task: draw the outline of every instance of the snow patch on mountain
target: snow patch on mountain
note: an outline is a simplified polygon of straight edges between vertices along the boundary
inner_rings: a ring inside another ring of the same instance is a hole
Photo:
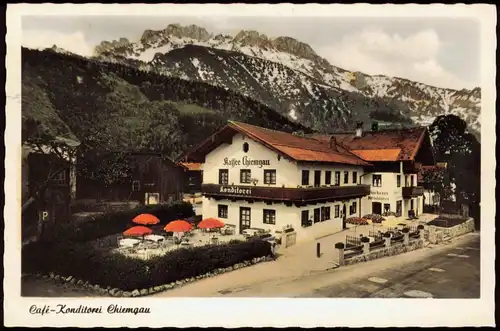
[[[228,88],[241,88],[241,92],[250,96],[254,93],[263,93],[262,89],[273,94],[277,102],[290,102],[298,107],[294,110],[297,116],[311,105],[307,98],[317,103],[331,93],[336,94],[347,92],[365,99],[366,111],[372,111],[373,106],[386,104],[391,106],[395,113],[403,114],[419,125],[429,125],[437,115],[454,114],[464,119],[472,130],[480,133],[480,109],[481,91],[477,88],[473,90],[455,90],[440,88],[400,78],[379,75],[371,76],[357,72],[351,72],[334,66],[316,54],[309,45],[287,37],[269,38],[255,31],[242,31],[235,36],[210,34],[205,29],[195,26],[168,25],[166,29],[158,31],[146,30],[139,41],[131,42],[124,38],[111,42],[103,42],[95,48],[98,58],[107,61],[121,61],[116,57],[122,57],[143,63],[141,64],[132,63],[145,70],[153,70],[166,75],[174,75],[186,79],[197,79]],[[185,72],[183,67],[177,61],[174,66],[156,59],[175,50],[185,49],[189,44],[206,48],[206,53],[219,63],[218,69],[201,59],[191,61],[197,72],[195,76]],[[332,99],[332,106],[339,107],[340,115],[345,121],[353,109],[345,101]],[[234,76],[235,71],[229,68],[234,65],[240,67],[253,81],[241,81],[242,77]],[[228,57],[215,50],[240,53],[245,59],[235,56]],[[328,102],[323,102],[323,112],[328,113]],[[283,105],[283,112],[291,105]],[[307,99],[299,101],[299,97]]]

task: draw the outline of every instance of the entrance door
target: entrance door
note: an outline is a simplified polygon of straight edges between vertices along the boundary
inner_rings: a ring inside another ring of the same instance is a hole
[[[372,213],[375,214],[380,214],[378,215],[382,214],[382,204],[379,202],[372,202]]]
[[[250,228],[251,216],[251,209],[247,207],[240,207],[240,232],[241,234],[243,230]]]
[[[343,224],[343,228],[344,230],[347,226],[346,225],[347,211],[346,204],[343,204],[342,211]]]
[[[402,216],[402,201],[400,200],[399,199],[396,203],[396,214],[398,217]]]

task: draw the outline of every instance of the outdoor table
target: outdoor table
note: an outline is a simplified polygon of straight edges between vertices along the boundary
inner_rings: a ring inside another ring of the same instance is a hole
[[[242,231],[243,234],[247,236],[253,236],[259,233],[263,233],[264,231],[263,229],[251,228],[250,228]]]
[[[121,239],[119,242],[119,246],[126,247],[132,247],[139,244],[140,242],[140,240],[129,238],[124,238],[126,239]]]
[[[165,238],[163,236],[159,235],[147,235],[143,238],[146,240],[157,242],[163,241]]]

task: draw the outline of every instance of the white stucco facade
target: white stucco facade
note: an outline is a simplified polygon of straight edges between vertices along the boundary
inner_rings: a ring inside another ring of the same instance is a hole
[[[313,240],[319,237],[341,231],[345,226],[345,219],[373,213],[382,214],[386,211],[394,212],[406,217],[412,208],[418,216],[423,212],[423,197],[403,198],[403,187],[417,186],[417,173],[403,173],[403,163],[388,167],[394,171],[376,172],[366,172],[362,166],[335,163],[299,162],[283,157],[273,149],[238,132],[232,138],[230,142],[222,143],[205,156],[205,161],[202,165],[203,175],[203,184],[211,184],[212,188],[219,191],[204,192],[202,211],[202,218],[214,217],[235,226],[238,233],[245,228],[256,228],[274,231],[279,231],[288,226],[293,227],[297,232],[297,241]],[[291,192],[324,190],[323,193],[331,188],[332,195],[327,198],[297,201],[284,196]],[[339,194],[335,189],[349,190],[364,187],[366,194],[366,185],[370,186],[369,195],[357,194]],[[276,194],[283,194],[283,197],[276,198]]]
[[[269,187],[295,189],[302,188],[345,186],[357,186],[363,173],[363,167],[338,164],[300,164],[282,157],[272,150],[260,143],[250,139],[242,134],[236,134],[233,138],[231,144],[222,144],[205,156],[205,162],[202,166],[204,184],[220,184],[220,169],[227,171],[227,186],[250,187]],[[250,220],[245,225],[252,228],[268,229],[272,231],[281,230],[288,225],[297,230],[297,240],[302,241],[312,239],[319,236],[337,232],[343,230],[343,206],[345,205],[346,217],[360,216],[360,198],[348,199],[330,202],[321,202],[299,206],[282,202],[260,201],[250,202],[245,199],[216,199],[203,196],[202,213],[203,218],[215,217],[235,226],[237,231],[241,231],[241,210],[247,208],[245,218]],[[241,181],[241,169],[250,170],[252,181],[248,183]],[[265,170],[275,170],[275,180],[270,183],[265,181]],[[274,215],[274,221],[265,220],[264,210],[271,210]],[[309,226],[303,226],[304,211],[308,211]],[[318,213],[323,213],[325,219],[318,217]],[[338,173],[338,185],[336,185],[336,173]],[[247,150],[242,146],[247,143]]]
[[[362,198],[362,215],[371,214],[384,214],[385,211],[393,212],[399,215],[407,216],[410,209],[414,210],[417,216],[423,212],[423,200],[422,196],[404,199],[403,196],[403,187],[417,186],[417,174],[404,174],[401,167],[400,172],[378,172],[368,173],[362,178],[362,183],[371,186],[370,195]]]
[[[203,196],[202,211],[203,218],[210,217],[221,219],[224,223],[232,225],[236,227],[236,231],[240,232],[240,208],[250,208],[250,222],[249,227],[274,231],[281,230],[287,226],[291,226],[297,230],[297,240],[300,241],[312,240],[317,237],[341,231],[343,228],[342,208],[344,203],[346,204],[347,217],[359,216],[359,207],[355,213],[349,214],[350,208],[354,202],[359,206],[359,199],[350,199],[346,202],[320,203],[301,207],[291,206],[287,206],[283,203],[274,203],[270,204],[262,202],[258,202],[250,203],[246,201],[215,200]],[[314,217],[315,209],[320,211],[322,207],[330,207],[330,218],[327,220],[314,222]],[[265,223],[264,218],[264,210],[275,210],[275,219],[274,224]],[[310,226],[302,227],[302,212],[308,210],[308,216],[312,221]],[[227,215],[223,215],[219,214],[219,205],[227,209]]]

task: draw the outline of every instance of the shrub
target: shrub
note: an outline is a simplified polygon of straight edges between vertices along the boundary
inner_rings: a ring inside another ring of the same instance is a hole
[[[192,217],[194,213],[192,206],[189,202],[182,201],[165,204],[142,206],[132,210],[109,213],[101,215],[90,220],[77,225],[69,223],[53,225],[45,229],[43,239],[45,241],[66,241],[79,242],[88,241],[114,234],[123,232],[128,227],[132,225],[133,218],[142,213],[148,213],[154,215],[159,218],[161,224],[166,224],[176,219],[180,219]]]
[[[356,217],[351,217],[346,219],[346,223],[350,224],[359,225],[368,225],[368,221],[364,218]]]
[[[269,242],[261,240],[253,240],[251,241],[232,241],[227,244],[179,249],[162,256],[158,256],[148,260],[135,259],[115,253],[99,251],[94,248],[88,243],[82,243],[72,244],[65,242],[54,244],[46,242],[40,242],[27,245],[22,249],[22,272],[35,272],[46,273],[53,272],[64,277],[71,276],[101,287],[109,286],[127,291],[152,287],[177,281],[207,273],[219,268],[225,268],[241,262],[255,258],[269,255],[271,251]]]
[[[334,246],[336,249],[343,249],[345,248],[345,244],[341,242],[336,243]]]
[[[382,223],[380,222],[385,221],[385,218],[378,214],[366,214],[368,215],[364,215],[363,218],[372,220],[373,223]]]

